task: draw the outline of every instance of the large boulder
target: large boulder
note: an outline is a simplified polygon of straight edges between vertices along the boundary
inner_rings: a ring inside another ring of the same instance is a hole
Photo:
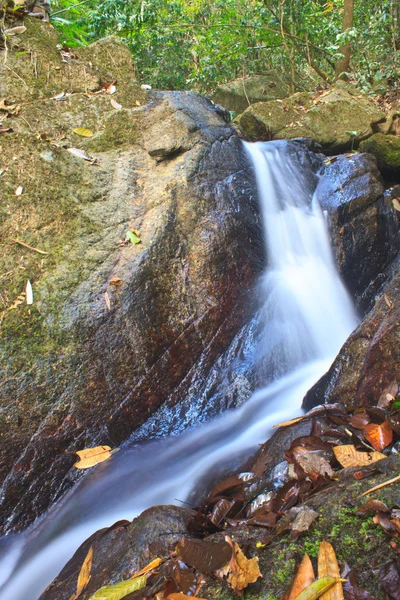
[[[350,87],[341,85],[333,88],[317,95],[301,92],[284,99],[257,103],[247,108],[235,121],[245,138],[251,141],[275,139],[291,139],[301,137],[308,137],[320,144],[324,150],[332,153],[356,147],[360,141],[371,136],[379,123],[385,121],[386,116],[376,105]]]
[[[41,513],[74,482],[78,472],[72,468],[75,450],[99,444],[119,445],[163,403],[173,406],[196,381],[198,363],[206,373],[221,352],[227,347],[247,316],[244,300],[261,266],[262,247],[255,187],[241,143],[222,110],[194,93],[155,93],[146,101],[143,90],[133,81],[134,70],[119,42],[107,39],[64,59],[55,45],[54,31],[48,26],[26,18],[27,32],[7,51],[14,75],[6,70],[6,100],[2,155],[3,208],[1,226],[1,375],[0,406],[2,522],[7,530],[25,526]],[[68,80],[69,68],[85,72],[91,81]],[[32,53],[37,48],[37,67],[25,63],[20,51]],[[29,279],[33,289],[33,304],[27,305],[24,293]],[[134,245],[124,235],[133,228],[142,242]],[[117,81],[115,94],[105,87],[97,89],[100,83]],[[72,130],[77,128],[89,129],[85,138]]]
[[[377,163],[381,171],[395,173],[400,169],[400,136],[389,135],[385,135],[381,133],[377,133],[361,143],[360,147],[361,151],[370,153],[376,157]]]
[[[250,104],[272,100],[279,98],[285,98],[290,91],[290,83],[286,81],[284,76],[279,78],[275,72],[271,71],[262,75],[253,75],[248,77],[236,79],[227,83],[217,87],[211,97],[214,102],[220,104],[230,111],[240,114],[247,109]]]
[[[387,277],[387,268],[398,252],[400,247],[398,220],[395,211],[388,206],[384,197],[384,184],[373,156],[368,154],[355,154],[350,156],[342,155],[326,160],[316,191],[316,195],[322,207],[329,215],[329,226],[333,250],[339,270],[357,306],[364,314],[371,306],[375,295]]]

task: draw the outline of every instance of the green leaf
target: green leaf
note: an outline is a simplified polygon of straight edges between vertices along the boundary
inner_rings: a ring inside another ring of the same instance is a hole
[[[295,600],[316,600],[341,579],[335,577],[331,577],[327,576],[316,580],[296,596]]]
[[[141,241],[141,239],[133,232],[129,230],[130,231],[127,231],[125,235],[128,240],[133,244],[139,244]]]
[[[92,131],[88,129],[84,128],[75,128],[71,130],[76,134],[85,137],[91,137],[94,135]]]
[[[129,594],[133,592],[141,589],[145,587],[147,580],[146,575],[142,575],[133,579],[126,580],[112,586],[105,586],[96,591],[88,600],[120,600]]]

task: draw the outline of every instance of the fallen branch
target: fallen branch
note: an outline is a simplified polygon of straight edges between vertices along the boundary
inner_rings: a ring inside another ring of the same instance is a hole
[[[373,492],[383,488],[396,482],[400,480],[400,475],[396,476],[396,477],[389,480],[370,489],[363,493],[363,494],[359,497],[367,495]]]
[[[48,253],[35,247],[33,247],[27,244],[26,243],[14,238],[10,238],[10,240],[28,249],[41,254],[43,255],[47,255]]]

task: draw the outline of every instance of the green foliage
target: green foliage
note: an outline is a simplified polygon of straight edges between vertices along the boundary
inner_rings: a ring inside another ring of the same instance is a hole
[[[241,76],[273,70],[291,76],[293,89],[301,89],[322,79],[333,80],[336,61],[340,58],[339,46],[350,41],[352,48],[352,72],[348,75],[367,92],[383,91],[387,85],[397,83],[399,78],[400,18],[400,2],[396,0],[355,0],[354,27],[342,33],[343,0],[170,0],[101,0],[97,3],[92,0],[54,0],[53,22],[61,31],[63,41],[70,46],[84,44],[109,34],[117,35],[126,42],[134,55],[142,81],[160,89],[195,89],[206,93],[221,83]]]

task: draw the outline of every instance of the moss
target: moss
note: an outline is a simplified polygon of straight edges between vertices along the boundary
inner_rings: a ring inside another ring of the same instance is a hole
[[[295,571],[296,563],[294,559],[288,559],[281,568],[276,571],[275,576],[279,584],[285,584],[291,580],[294,575]]]
[[[400,140],[399,136],[387,135],[380,133],[374,135],[360,144],[360,150],[363,152],[368,152],[372,154],[376,157],[378,166],[381,170],[385,170],[392,171],[400,168]]]
[[[140,131],[138,125],[141,113],[126,109],[117,111],[108,118],[105,123],[103,132],[85,144],[85,149],[92,152],[103,152],[115,148],[123,148],[136,143],[140,140]]]

